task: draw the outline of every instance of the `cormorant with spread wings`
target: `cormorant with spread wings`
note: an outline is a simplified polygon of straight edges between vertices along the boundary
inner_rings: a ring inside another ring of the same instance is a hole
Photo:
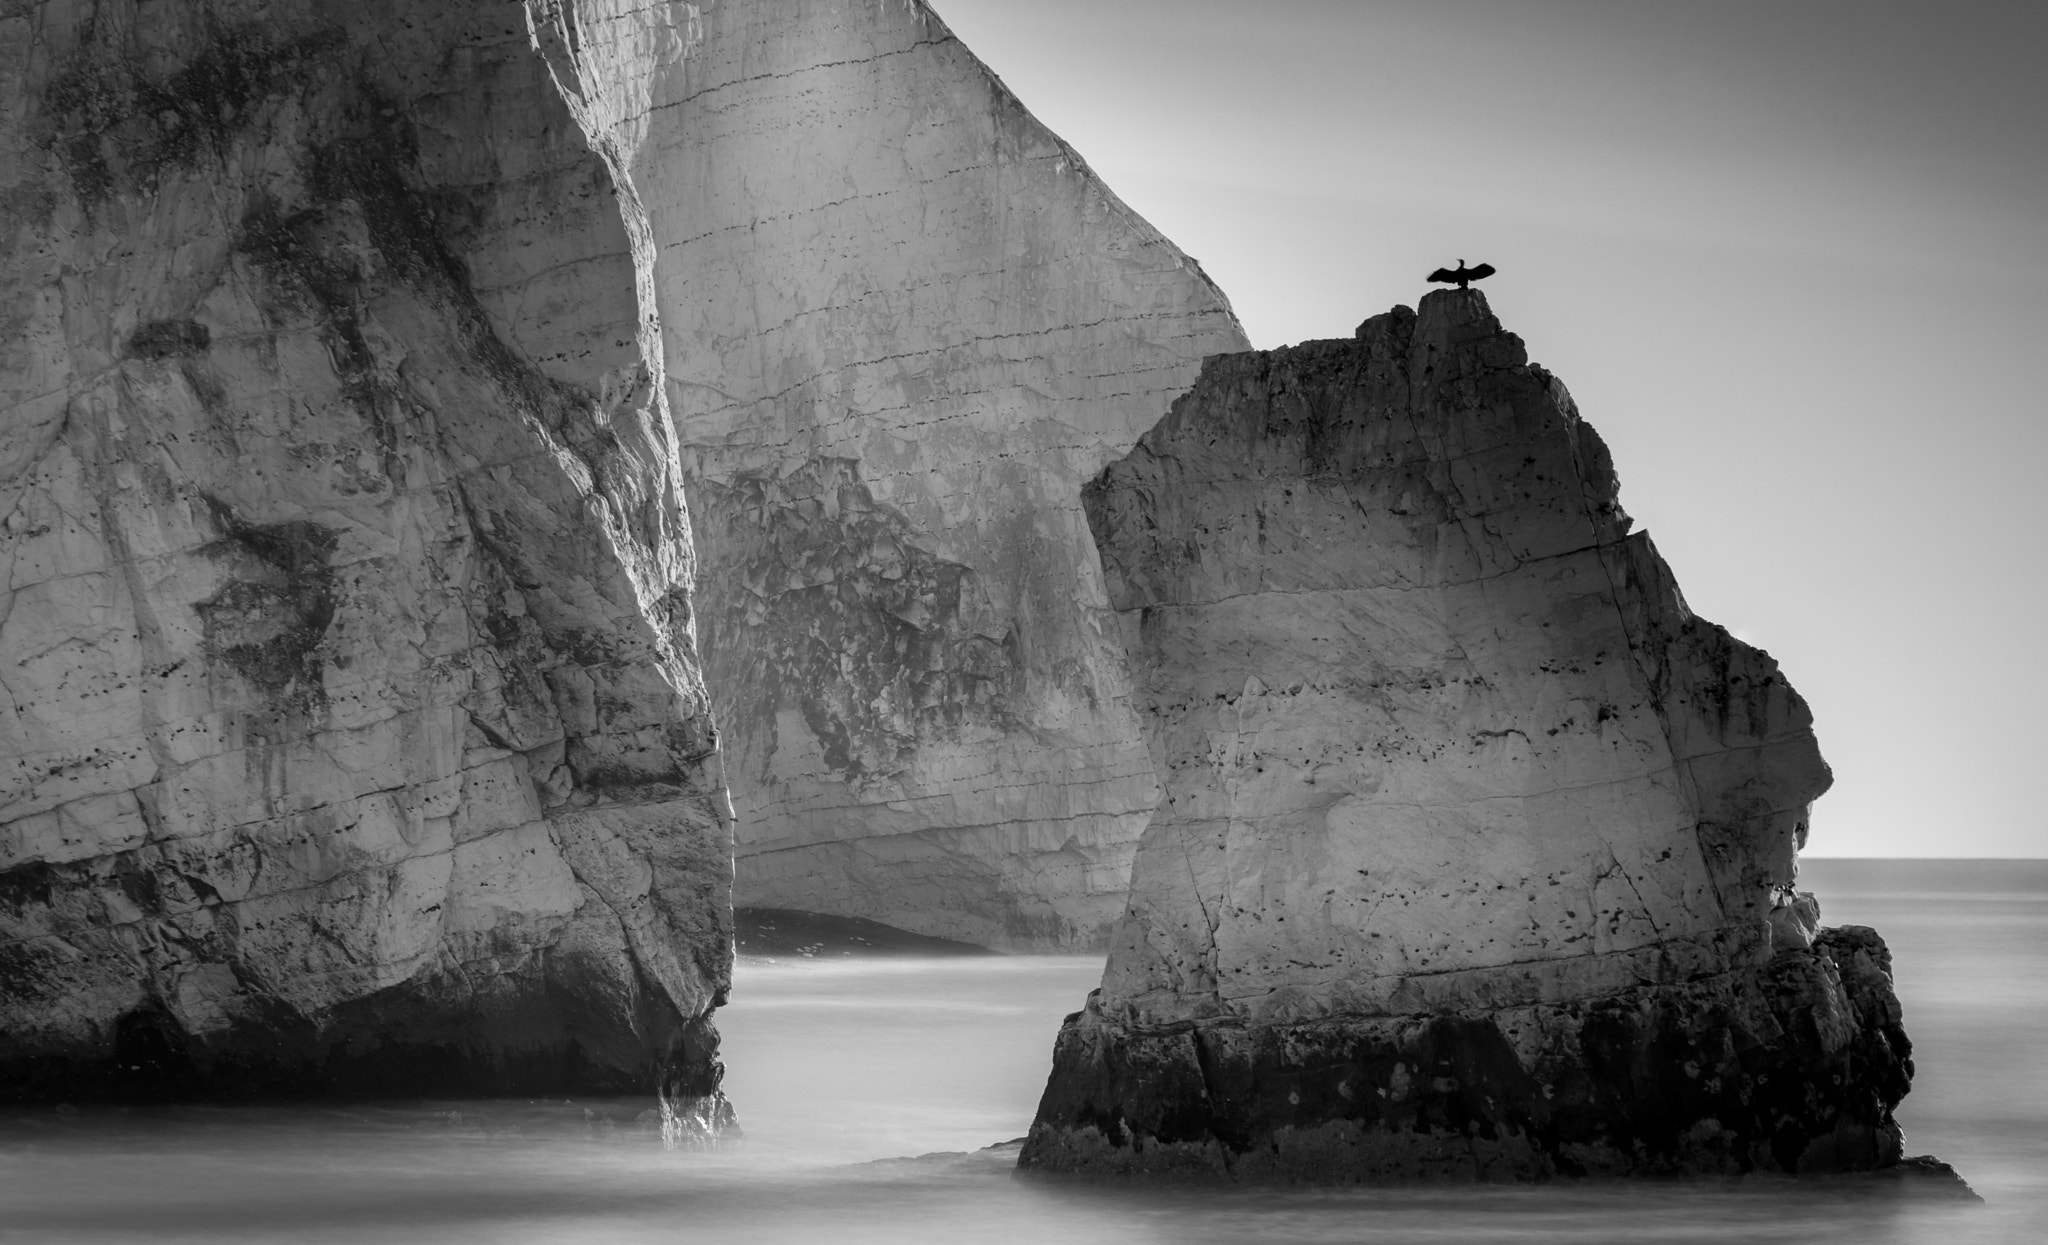
[[[1481,263],[1468,269],[1461,257],[1458,261],[1458,268],[1454,270],[1440,267],[1430,274],[1427,280],[1432,282],[1455,283],[1461,290],[1469,288],[1469,282],[1481,279],[1494,274],[1496,270],[1491,264]]]

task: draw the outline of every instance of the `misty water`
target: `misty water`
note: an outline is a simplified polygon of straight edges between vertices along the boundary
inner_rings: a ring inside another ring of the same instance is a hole
[[[1014,1148],[984,1148],[1023,1134],[1043,1083],[1054,1031],[1099,977],[1099,958],[793,959],[742,964],[721,1028],[745,1142],[711,1151],[665,1149],[640,1100],[423,1102],[327,1107],[34,1110],[0,1114],[0,1242],[637,1242],[929,1241],[1112,1242],[1928,1242],[2033,1241],[2048,1235],[2048,862],[1810,862],[1801,883],[1819,892],[1828,923],[1871,923],[1891,941],[1919,1073],[1903,1112],[1911,1153],[1932,1152],[1955,1163],[1986,1201],[1981,1205],[1911,1194],[1869,1179],[1595,1183],[1376,1190],[1154,1187],[1050,1181],[1013,1175]]]

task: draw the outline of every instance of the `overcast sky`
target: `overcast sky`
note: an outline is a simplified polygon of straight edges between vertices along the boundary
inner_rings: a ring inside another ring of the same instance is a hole
[[[1652,533],[1696,611],[1771,652],[1810,702],[1837,785],[1817,806],[1810,855],[2048,856],[2048,800],[2033,793],[2048,760],[2048,206],[2048,4],[1531,0],[1407,3],[1163,0],[934,0],[953,29],[1134,208],[1194,256],[1226,291],[1257,347],[1348,334],[1365,316],[1420,298],[1428,270],[1461,257],[1501,269],[1484,287],[1496,312],[1567,385],[1614,450],[1627,509]]]

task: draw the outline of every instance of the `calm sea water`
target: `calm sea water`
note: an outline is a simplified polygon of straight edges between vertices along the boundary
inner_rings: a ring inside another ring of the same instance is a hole
[[[1247,1242],[1930,1242],[1942,1245],[2048,1239],[2048,862],[1810,862],[1804,875],[1830,922],[1875,924],[1892,944],[1920,1076],[1903,1112],[1911,1149],[1951,1159],[1987,1201],[1981,1206],[1890,1194],[1869,1183],[1771,1181],[1356,1191],[1141,1188],[1020,1180],[1010,1172],[1014,1150],[982,1148],[1023,1133],[1042,1086],[1055,1027],[1097,981],[1099,959],[802,960],[743,966],[724,1019],[731,1091],[749,1139],[714,1153],[664,1149],[636,1101],[399,1103],[343,1108],[34,1111],[0,1115],[0,1242],[708,1242]]]

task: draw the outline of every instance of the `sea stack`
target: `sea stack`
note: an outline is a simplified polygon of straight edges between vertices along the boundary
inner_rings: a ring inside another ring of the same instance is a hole
[[[1195,380],[1203,356],[1247,345],[1225,299],[1193,263],[1121,202],[918,0],[651,5],[623,0],[531,1],[536,43],[645,223],[643,283],[657,312],[700,560],[697,601],[706,665],[738,820],[737,902],[877,920],[906,930],[1013,950],[1101,946],[1125,906],[1131,856],[1158,794],[1079,499],[1082,484],[1132,445]]]
[[[482,1],[141,4],[50,1],[0,12],[0,316],[4,586],[0,591],[0,1098],[651,1091],[659,1074],[709,1128],[724,1119],[711,1013],[730,983],[730,820],[692,629],[690,541],[652,322],[635,296],[633,248],[611,180],[557,95],[518,6]]]
[[[1084,496],[1165,797],[1139,844],[1130,900],[1101,986],[1058,1035],[1053,1070],[1020,1164],[1036,1170],[1326,1181],[1864,1169],[1898,1161],[1902,1136],[1893,1115],[1913,1068],[1883,942],[1867,928],[1819,929],[1813,900],[1792,890],[1810,802],[1830,784],[1805,707],[1769,656],[1690,613],[1648,536],[1630,531],[1607,450],[1557,379],[1533,365],[1476,291],[1444,291],[1366,321],[1353,338],[1211,359],[1193,390]]]

